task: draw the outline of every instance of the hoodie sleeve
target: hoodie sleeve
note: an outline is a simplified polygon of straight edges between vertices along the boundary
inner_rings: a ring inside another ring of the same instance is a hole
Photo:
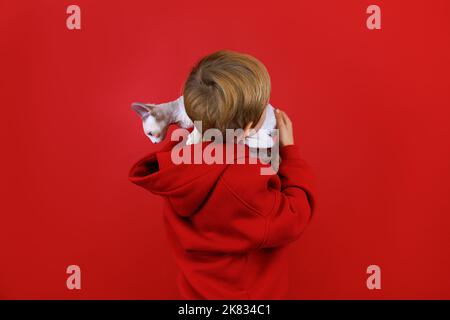
[[[293,241],[297,239],[306,227],[312,215],[315,204],[315,194],[312,174],[310,169],[306,162],[300,158],[297,145],[289,145],[280,149],[281,162],[279,168],[278,174],[279,182],[272,185],[269,189],[273,192],[275,198],[273,210],[266,216],[268,227],[262,247],[273,247],[285,244]]]

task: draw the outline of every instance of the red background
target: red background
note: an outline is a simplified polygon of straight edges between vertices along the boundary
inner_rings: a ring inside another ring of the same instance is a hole
[[[140,121],[129,108],[132,101],[163,102],[177,98],[184,80],[194,62],[204,55],[220,49],[231,49],[252,54],[265,63],[271,75],[273,87],[271,102],[288,113],[294,121],[296,139],[317,174],[319,201],[315,218],[301,239],[292,246],[292,298],[450,298],[450,125],[450,3],[446,1],[259,1],[99,1],[8,1],[0,2],[1,110],[0,298],[179,298],[175,284],[176,269],[166,242],[161,216],[162,200],[128,182],[127,173],[134,161],[155,148],[143,134]],[[369,31],[366,27],[366,7],[376,3],[382,8],[382,30]],[[81,7],[82,30],[69,31],[66,27],[66,7],[74,3]],[[366,267],[372,264],[380,265],[382,273],[382,290],[368,290],[366,286]],[[82,272],[82,290],[66,289],[66,267],[71,264],[80,265]]]

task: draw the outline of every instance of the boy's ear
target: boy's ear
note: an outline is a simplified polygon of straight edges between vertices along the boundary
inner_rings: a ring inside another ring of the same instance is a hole
[[[142,103],[136,102],[131,104],[131,106],[134,111],[142,118],[151,112],[151,111],[153,107],[154,106]]]
[[[253,122],[249,122],[251,123],[248,123],[244,129],[244,133],[243,137],[245,138],[251,135],[252,131],[251,133],[251,127],[252,129]]]

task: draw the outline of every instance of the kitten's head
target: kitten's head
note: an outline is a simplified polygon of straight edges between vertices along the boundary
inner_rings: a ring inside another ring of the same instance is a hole
[[[146,104],[137,102],[132,104],[132,108],[140,117],[142,119],[144,132],[149,139],[154,143],[158,143],[164,140],[167,132],[168,122],[167,118],[163,111],[157,105],[151,104]]]

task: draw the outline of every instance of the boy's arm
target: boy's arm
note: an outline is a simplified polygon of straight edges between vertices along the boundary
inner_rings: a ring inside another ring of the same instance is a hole
[[[313,185],[313,178],[311,170],[304,160],[300,159],[298,147],[294,145],[289,145],[281,148],[280,153],[282,160],[279,168],[278,175],[280,183],[268,190],[275,193],[275,204],[271,213],[266,217],[268,228],[262,247],[272,247],[282,245],[288,243],[297,239],[306,227],[312,215],[315,205],[315,189]]]
[[[315,203],[315,194],[312,174],[310,169],[306,162],[300,158],[300,154],[298,148],[294,143],[292,123],[288,116],[282,111],[277,109],[275,113],[279,135],[281,161],[278,171],[278,176],[274,178],[276,183],[269,187],[270,191],[274,192],[275,197],[274,206],[271,213],[267,217],[268,229],[262,247],[270,247],[285,244],[298,238],[311,218]]]

